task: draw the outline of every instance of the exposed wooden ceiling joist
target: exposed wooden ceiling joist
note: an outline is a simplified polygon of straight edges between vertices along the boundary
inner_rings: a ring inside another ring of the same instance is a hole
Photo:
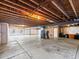
[[[47,14],[47,18],[50,15],[42,10],[40,8],[41,5],[44,5],[45,2],[47,2],[47,1],[43,2],[35,8],[32,12],[32,14],[33,12],[38,11],[42,12],[42,14],[45,14],[46,15]],[[55,21],[58,22],[58,21],[56,21],[57,20],[57,18],[53,16],[52,16],[50,18],[53,18],[52,21]],[[30,6],[35,7],[23,1],[23,0],[19,0],[21,2],[25,4],[27,4],[30,5]],[[51,19],[50,20],[51,20]]]
[[[11,16],[6,18],[6,19],[9,18],[13,18],[11,19],[12,21],[14,17],[15,19],[18,18],[28,21],[32,22],[34,21],[29,20],[26,18],[22,17],[19,15],[18,15],[8,12],[1,10],[0,11],[0,15],[2,13],[3,16],[5,13],[5,16]]]
[[[5,1],[18,6],[26,9],[26,8],[18,4],[12,2],[8,0],[5,0]],[[27,3],[26,4],[28,5],[33,7],[33,6]],[[25,3],[20,0],[18,1],[20,1],[25,4]],[[42,15],[43,16],[47,18],[46,16]],[[34,8],[36,9],[35,6]]]
[[[32,14],[33,12],[38,11],[42,12],[42,14],[45,14],[46,15],[47,14],[47,16],[50,16],[50,14],[47,13],[47,12],[44,12],[43,10],[40,9],[40,6],[43,5],[48,1],[43,2],[39,5],[32,11]],[[56,21],[57,22],[58,21],[56,17],[52,16],[51,17],[53,21]],[[25,2],[23,0],[19,0],[21,2],[25,4],[27,4],[33,7],[35,7],[27,3],[26,3],[27,1]],[[56,21],[57,20],[57,21]]]
[[[44,5],[40,5],[41,9],[42,8],[54,15],[60,19],[64,20],[63,19],[63,18],[58,15],[57,15],[53,12],[44,7],[42,6]],[[32,2],[38,5],[39,5],[38,3],[33,0],[31,0]]]
[[[62,23],[67,22],[65,23],[69,22],[73,21],[71,22],[75,21],[70,19],[78,18],[79,13],[78,10],[79,10],[78,3],[79,5],[78,0],[1,0],[0,3],[0,11],[1,13],[0,14],[1,15],[0,19],[1,19],[1,17],[5,19],[8,19],[6,20],[1,20],[0,21],[4,21],[8,22],[13,21],[9,19],[13,18],[11,19],[14,19],[12,20],[17,22],[19,18],[22,22],[26,23],[23,21],[25,21],[31,24],[33,21],[34,26],[36,24],[37,25],[46,24],[53,24],[49,22],[52,21],[54,21],[53,25],[54,24]],[[33,19],[37,19],[35,18],[32,19],[32,17],[27,15],[29,14],[33,16],[33,14],[35,14],[43,17],[45,17],[41,19],[48,19],[43,21],[38,21],[37,21]],[[1,12],[3,10],[5,12]],[[4,16],[5,14],[5,18]],[[37,23],[39,22],[39,24]],[[13,15],[15,16],[12,16]]]
[[[8,2],[16,5],[18,5],[10,1],[6,0]],[[19,6],[20,6],[20,5],[19,4]],[[22,7],[22,6],[21,5],[21,7]],[[56,17],[55,16],[55,18],[56,18]]]
[[[52,4],[56,6],[68,19],[70,18],[66,12],[65,11],[64,12],[62,8],[57,5],[57,3],[56,3],[52,0],[51,0]]]
[[[78,16],[73,3],[72,0],[69,0],[71,6],[74,12],[76,17],[78,17]]]
[[[12,23],[13,25],[13,23],[18,24],[23,24],[31,26],[35,26],[35,25],[34,21],[26,20],[25,19],[25,18],[20,18],[19,20],[19,17],[9,13],[10,12],[0,11],[0,15],[2,13],[3,16],[4,14],[6,18],[2,18],[0,21],[0,22],[4,22],[3,21],[8,23]],[[36,24],[41,25],[42,25],[44,24],[38,23]],[[19,21],[19,22],[17,21],[18,19]],[[26,18],[26,19],[27,19],[28,18]],[[21,20],[22,21],[20,21],[20,20]]]
[[[15,7],[13,6],[7,5],[9,4],[5,4],[1,2],[0,3],[0,4],[5,5],[11,8],[13,8],[21,12],[27,12],[23,10]],[[22,16],[22,15],[21,14],[21,16]]]
[[[21,5],[8,0],[5,0],[5,2],[9,3],[16,7],[17,6],[21,8],[22,8],[22,10],[30,11],[31,12],[33,10],[26,8],[28,6],[25,7]],[[34,8],[33,6],[28,4],[30,6]]]
[[[24,17],[14,11],[12,11],[12,10],[0,7],[0,10],[5,10],[5,11],[17,16]]]

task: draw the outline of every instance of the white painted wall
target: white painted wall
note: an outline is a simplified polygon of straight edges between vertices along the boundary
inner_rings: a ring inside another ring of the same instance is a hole
[[[67,34],[74,34],[79,33],[79,27],[78,26],[74,27],[76,26],[72,27],[65,27],[64,29],[64,33]]]
[[[49,31],[49,35],[50,39],[54,38],[58,38],[58,26],[49,26],[47,27],[49,28],[45,29]]]
[[[10,37],[11,36],[15,36],[19,35],[17,36],[22,35],[40,35],[39,31],[40,32],[39,30],[41,30],[36,28],[38,27],[32,27],[26,28],[28,27],[24,28],[26,27],[22,27],[10,26],[9,29],[9,33],[8,31]]]

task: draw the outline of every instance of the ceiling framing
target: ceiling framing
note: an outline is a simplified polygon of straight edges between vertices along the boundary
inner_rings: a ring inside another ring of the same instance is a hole
[[[79,5],[79,0],[0,0],[0,22],[6,22],[12,24],[23,24],[31,26],[45,25],[52,24],[61,24],[75,22],[74,19],[75,19],[79,18],[78,15],[79,15],[79,11],[77,10],[79,10],[78,3]],[[36,14],[39,16],[41,16],[45,18],[44,20],[39,19],[35,20],[26,14],[27,15],[22,14],[22,12],[29,12],[31,15]],[[52,23],[48,21],[49,20],[53,21],[52,22]],[[76,22],[78,22],[77,20]]]

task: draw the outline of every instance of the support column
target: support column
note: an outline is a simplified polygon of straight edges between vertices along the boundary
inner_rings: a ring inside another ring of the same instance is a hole
[[[58,38],[59,36],[58,37],[59,31],[58,29],[60,28],[58,26],[54,26],[54,38]]]
[[[0,25],[0,46],[1,44],[1,23]]]
[[[0,23],[0,45],[5,44],[7,44],[8,40],[8,24],[6,23]]]

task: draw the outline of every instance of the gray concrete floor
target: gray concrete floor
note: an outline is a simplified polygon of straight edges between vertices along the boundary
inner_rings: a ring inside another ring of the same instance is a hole
[[[68,39],[61,38],[57,39],[50,39],[44,40],[37,37],[39,36],[27,36],[29,37],[25,36],[21,36],[17,37],[13,36],[10,36],[9,39],[9,41],[7,45],[4,45],[0,46],[0,59],[79,59],[79,41],[78,40]]]

